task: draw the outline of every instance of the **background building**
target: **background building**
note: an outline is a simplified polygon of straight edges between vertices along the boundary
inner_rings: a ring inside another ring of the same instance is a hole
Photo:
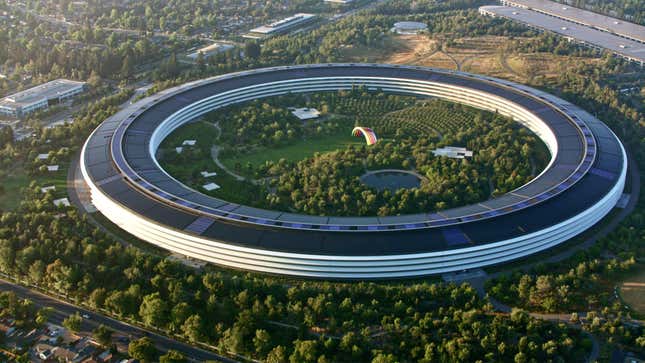
[[[187,58],[194,60],[198,58],[200,52],[205,58],[215,54],[227,51],[235,47],[231,44],[221,43],[215,43],[199,49],[194,52],[187,55]]]
[[[283,33],[293,28],[315,20],[316,15],[305,13],[299,13],[290,17],[268,24],[250,30],[249,34],[244,35],[244,37],[256,39]]]
[[[641,65],[645,65],[645,44],[632,39],[593,27],[579,24],[540,12],[535,11],[524,8],[504,6],[483,6],[479,8],[480,14],[495,17],[500,17],[523,23],[526,25],[539,31],[546,31],[551,32],[584,46],[598,50],[607,49],[617,56]]]
[[[21,117],[38,110],[47,109],[50,105],[62,102],[84,91],[86,83],[64,79],[58,79],[40,85],[8,96],[0,100],[0,113],[15,117]]]
[[[409,21],[401,21],[403,22],[398,22],[394,24],[392,31],[398,34],[406,35],[413,34],[417,34],[420,32],[427,30],[428,26],[425,23]]]

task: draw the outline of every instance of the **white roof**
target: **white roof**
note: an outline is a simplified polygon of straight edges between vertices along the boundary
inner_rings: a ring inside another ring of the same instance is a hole
[[[594,12],[547,0],[507,0],[506,4],[514,6],[526,7],[555,16],[561,17],[574,22],[590,26],[641,41],[645,43],[645,26],[638,25],[627,21],[600,14]]]
[[[61,198],[53,201],[53,204],[58,207],[60,206],[64,206],[68,207],[71,205],[68,199],[69,198]]]
[[[421,22],[405,21],[400,21],[402,22],[398,22],[394,23],[394,27],[398,29],[405,30],[420,30],[427,29],[427,24]]]
[[[466,157],[473,157],[473,151],[470,151],[463,147],[445,146],[445,147],[436,149],[432,151],[433,155],[438,156],[443,156],[451,158],[457,158],[462,159]]]
[[[294,25],[310,19],[316,16],[314,14],[304,13],[299,13],[294,15],[272,23],[255,28],[249,31],[253,33],[268,34],[273,33],[287,28]]]
[[[220,43],[215,43],[199,49],[192,53],[186,56],[195,60],[201,52],[205,56],[207,56],[216,53],[222,52],[233,48],[234,46],[232,44]]]
[[[313,108],[290,108],[291,113],[295,116],[302,120],[312,119],[316,118],[320,116],[320,113],[317,109]]]
[[[37,158],[40,160],[44,160],[48,159],[49,155],[48,153],[41,153],[40,155],[39,153]]]
[[[47,168],[47,170],[51,172],[58,171],[59,169],[59,165],[48,165]]]
[[[203,172],[200,172],[201,175],[206,178],[210,177],[217,176],[217,173],[215,172],[201,171]]]
[[[484,6],[480,8],[491,13],[547,30],[588,44],[607,49],[616,53],[632,58],[641,62],[645,62],[645,44],[644,44],[606,32],[591,28],[587,26],[577,24],[530,10],[504,6]]]
[[[0,104],[14,107],[17,106],[28,105],[51,99],[56,99],[61,95],[71,90],[85,85],[85,82],[81,82],[64,79],[58,79],[28,89],[8,96],[0,100]]]
[[[220,186],[218,184],[214,183],[209,183],[204,185],[203,184],[203,188],[208,191],[216,190],[220,188]]]
[[[42,193],[45,193],[49,191],[53,191],[57,188],[53,185],[50,186],[42,187],[41,190]]]
[[[182,153],[183,149],[183,147],[176,147],[175,149],[178,154]]]
[[[196,144],[196,140],[184,140],[182,144],[184,146],[194,146]]]

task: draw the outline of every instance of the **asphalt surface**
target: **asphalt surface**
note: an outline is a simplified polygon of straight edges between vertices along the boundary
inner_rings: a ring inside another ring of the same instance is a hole
[[[118,335],[122,335],[128,337],[132,340],[147,336],[154,342],[159,351],[164,352],[171,350],[175,350],[181,352],[188,358],[194,361],[205,361],[209,360],[219,362],[234,363],[238,361],[192,346],[117,320],[108,317],[70,304],[19,285],[0,279],[0,291],[12,291],[21,298],[33,301],[34,305],[40,308],[49,307],[53,309],[53,313],[49,316],[49,322],[58,325],[62,325],[63,320],[72,314],[78,312],[82,315],[86,314],[91,318],[83,320],[80,335],[91,335],[92,330],[102,324],[110,328]]]

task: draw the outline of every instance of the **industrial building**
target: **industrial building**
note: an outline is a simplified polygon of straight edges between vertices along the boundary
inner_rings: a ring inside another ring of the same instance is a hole
[[[563,20],[617,35],[621,37],[642,43],[645,43],[645,26],[643,26],[619,19],[586,10],[547,0],[501,0],[502,5],[532,10],[543,14]]]
[[[234,45],[225,43],[215,43],[199,49],[187,55],[187,58],[194,60],[196,60],[201,52],[205,58],[215,54],[227,51],[234,48]]]
[[[251,29],[249,33],[243,37],[254,39],[259,39],[283,33],[296,27],[313,21],[317,16],[313,14],[303,13],[299,13],[290,17],[265,25]]]
[[[642,66],[645,65],[645,43],[640,42],[589,26],[583,25],[545,14],[524,8],[504,6],[483,6],[479,8],[480,14],[495,17],[501,17],[516,21],[541,31],[548,31],[564,37],[569,40],[588,47],[600,50],[607,49],[617,56],[638,64]]]
[[[8,96],[0,100],[0,114],[3,114],[15,117],[22,117],[33,112],[46,109],[51,105],[62,102],[84,91],[86,83],[64,79],[57,79]]]

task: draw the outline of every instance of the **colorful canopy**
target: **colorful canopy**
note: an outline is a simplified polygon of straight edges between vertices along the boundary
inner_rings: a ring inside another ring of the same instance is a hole
[[[366,141],[367,145],[372,145],[376,143],[378,141],[376,135],[372,129],[365,127],[355,127],[352,132],[352,135],[357,137],[364,136],[364,137]]]

